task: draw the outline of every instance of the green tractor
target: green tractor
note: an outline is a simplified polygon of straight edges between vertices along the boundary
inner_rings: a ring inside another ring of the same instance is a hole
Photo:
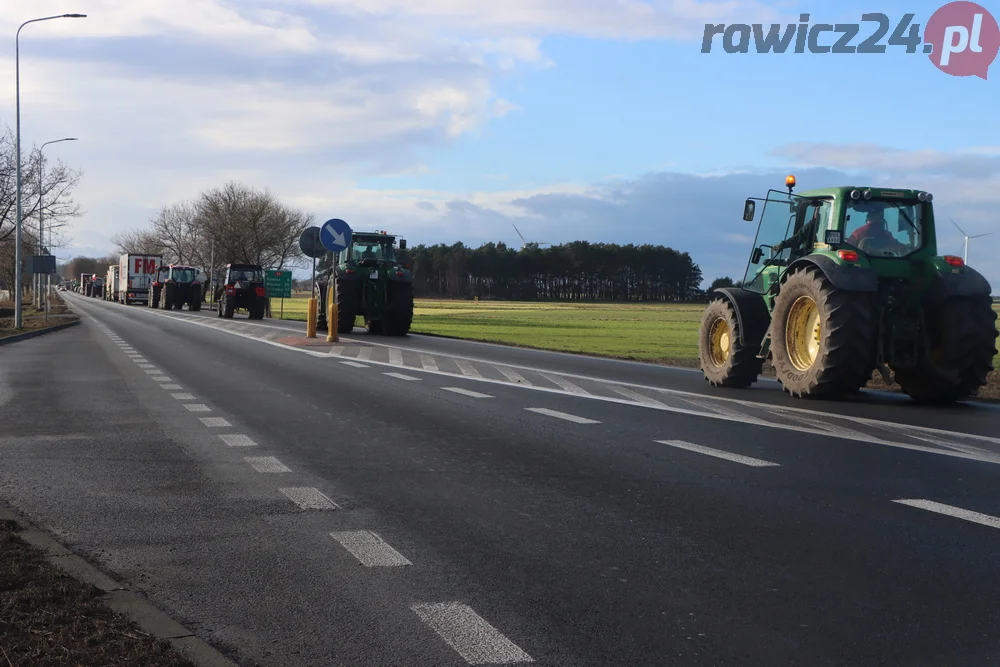
[[[320,296],[317,328],[323,330],[328,328],[326,301],[331,281],[335,279],[338,314],[337,333],[352,333],[357,315],[363,316],[368,333],[402,336],[409,332],[413,315],[413,278],[411,270],[397,261],[395,236],[382,231],[370,232],[352,232],[350,246],[338,254],[328,253],[320,267],[322,272],[318,280]],[[406,241],[399,240],[399,250],[406,250]]]
[[[932,195],[923,191],[866,187],[835,187],[794,194],[795,176],[786,178],[787,193],[770,189],[765,199],[750,198],[745,201],[743,220],[753,223],[757,202],[763,202],[754,248],[741,286],[715,289],[700,324],[699,357],[706,380],[719,387],[748,387],[758,379],[764,361],[770,360],[784,390],[797,397],[837,397],[859,391],[877,370],[888,385],[894,380],[913,399],[922,403],[952,402],[973,396],[987,381],[996,351],[996,319],[989,282],[957,256],[938,256]]]

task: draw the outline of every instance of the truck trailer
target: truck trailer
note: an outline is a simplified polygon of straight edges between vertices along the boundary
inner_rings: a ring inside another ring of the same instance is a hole
[[[107,273],[106,282],[107,288],[105,292],[104,299],[107,301],[118,301],[119,291],[119,275],[120,267],[117,265],[109,265]]]
[[[124,254],[120,256],[119,273],[118,301],[123,304],[139,303],[147,304],[150,296],[150,289],[158,268],[162,262],[162,255],[156,254]]]

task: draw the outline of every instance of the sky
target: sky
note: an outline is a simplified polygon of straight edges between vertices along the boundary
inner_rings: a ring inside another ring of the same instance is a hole
[[[1000,103],[1000,63],[983,78],[942,71],[925,54],[890,45],[884,53],[757,53],[727,53],[719,34],[710,53],[701,52],[705,25],[795,23],[807,12],[809,25],[860,23],[865,12],[884,12],[892,29],[909,12],[920,36],[941,2],[819,3],[749,0],[421,0],[7,0],[0,16],[0,79],[9,82],[0,98],[0,125],[14,126],[14,33],[24,20],[69,12],[87,13],[87,19],[56,19],[24,27],[20,42],[22,141],[26,147],[70,135],[81,140],[46,147],[46,158],[83,171],[74,197],[86,214],[74,220],[58,257],[108,254],[116,231],[145,227],[157,210],[233,180],[261,188],[323,221],[338,216],[357,229],[387,229],[411,243],[521,244],[513,225],[531,242],[661,243],[690,253],[708,281],[720,276],[743,277],[755,229],[741,219],[743,199],[783,187],[785,174],[796,174],[800,190],[837,185],[908,187],[934,193],[940,254],[962,254],[963,238],[949,217],[971,235],[999,232],[970,242],[969,260],[1000,293]],[[980,41],[988,57],[1000,40],[987,18]],[[860,43],[877,25],[865,22],[852,44]],[[1000,2],[984,8],[1000,18]]]

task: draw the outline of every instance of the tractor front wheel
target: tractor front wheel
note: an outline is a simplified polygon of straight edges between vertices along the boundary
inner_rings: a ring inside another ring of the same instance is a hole
[[[772,361],[779,381],[786,392],[799,397],[828,397],[855,392],[869,381],[873,362],[874,334],[872,302],[868,294],[837,289],[817,267],[807,266],[791,274],[781,287],[772,315],[771,336]]]
[[[906,394],[917,402],[931,404],[959,401],[974,395],[987,381],[987,377],[993,368],[992,361],[997,352],[996,343],[998,332],[996,326],[997,315],[988,296],[951,298],[927,313],[931,361],[943,370],[956,373],[958,382],[948,381],[929,368],[901,369],[894,372],[895,380]]]
[[[748,387],[756,381],[762,369],[763,360],[756,357],[760,346],[745,344],[742,339],[739,323],[735,309],[728,300],[719,298],[710,302],[702,318],[699,342],[699,356],[703,372],[707,381],[714,386],[736,388]]]

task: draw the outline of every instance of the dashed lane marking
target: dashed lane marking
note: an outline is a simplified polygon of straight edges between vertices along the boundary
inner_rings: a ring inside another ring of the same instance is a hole
[[[493,398],[493,396],[458,387],[442,387],[442,389],[451,392],[474,398]]]
[[[511,382],[517,384],[524,386],[532,386],[532,384],[521,375],[512,369],[501,366],[495,366],[495,368]]]
[[[243,434],[224,434],[219,436],[219,438],[230,447],[250,447],[257,446],[257,443],[247,436]]]
[[[559,386],[564,390],[573,394],[582,395],[590,395],[590,392],[588,392],[577,385],[559,376],[546,373],[538,373],[547,380]]]
[[[161,384],[161,388],[165,390],[172,390],[176,391],[182,389],[182,386],[179,384]]]
[[[257,472],[266,473],[280,473],[291,472],[291,469],[286,466],[273,456],[265,456],[263,457],[245,457],[245,461],[253,467]]]
[[[379,536],[369,530],[333,532],[329,534],[363,565],[367,567],[388,567],[413,565],[410,561],[394,549]]]
[[[207,427],[213,428],[224,427],[230,427],[231,425],[226,419],[217,417],[203,417],[198,419]]]
[[[151,379],[157,382],[170,382],[171,380],[172,379],[168,376],[162,375],[158,376],[152,376]]]
[[[192,412],[210,412],[211,410],[204,404],[184,404],[185,408]]]
[[[396,366],[403,366],[403,360],[402,351],[397,348],[388,348],[389,358],[389,364]]]
[[[178,400],[194,400],[194,395],[187,393],[171,393],[172,397]]]
[[[469,664],[507,664],[535,662],[530,656],[475,612],[470,606],[457,602],[429,603],[412,605],[411,609]]]
[[[145,369],[145,373],[152,375],[158,375],[162,373],[162,371],[154,368],[150,369]]]
[[[602,422],[594,420],[565,413],[545,408],[524,408],[526,410],[540,414],[549,416],[580,424],[598,424]]]
[[[468,362],[458,359],[452,359],[464,376],[472,378],[482,378],[481,374]]]
[[[369,366],[355,362],[349,361],[343,361],[342,364],[353,367],[358,368],[369,368]]]
[[[344,350],[344,346],[333,346],[328,354],[332,356],[340,356]]]
[[[359,351],[357,359],[360,361],[369,361],[371,357],[373,347],[362,347]]]
[[[660,406],[667,407],[662,403],[652,398],[642,394],[623,387],[610,386],[609,388],[614,392],[648,406]]]
[[[994,528],[1000,528],[1000,518],[957,507],[922,499],[898,499],[893,502],[965,520],[971,522]]]
[[[763,460],[735,454],[721,450],[711,448],[704,446],[677,440],[656,440],[655,442],[686,450],[703,454],[753,467],[781,467],[778,464]]]
[[[340,509],[337,504],[317,489],[313,487],[295,487],[293,488],[281,488],[278,490],[295,503],[302,509],[327,510],[335,510]]]
[[[418,378],[399,373],[387,372],[382,374],[384,375],[402,380],[413,381],[418,381],[422,378]]]
[[[136,362],[139,368],[148,369],[155,369],[155,365],[154,364],[144,363],[140,363]],[[158,373],[161,371],[154,371]]]
[[[424,370],[438,371],[438,366],[435,360],[431,355],[421,354],[420,357],[421,365]]]

